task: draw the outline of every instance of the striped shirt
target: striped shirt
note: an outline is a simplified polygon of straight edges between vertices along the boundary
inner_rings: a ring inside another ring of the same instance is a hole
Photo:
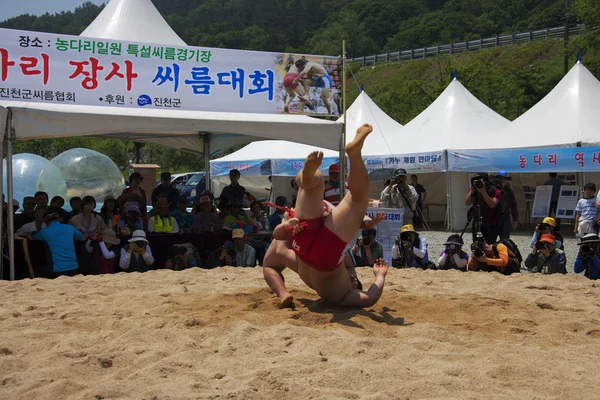
[[[340,182],[336,182],[335,184],[330,184],[326,186],[325,185],[324,194],[324,199],[333,204],[333,205],[337,205],[341,202],[341,197]],[[348,191],[348,187],[346,184],[346,194]]]
[[[576,211],[581,213],[581,220],[585,220],[590,221],[596,219],[597,215],[597,210],[595,205],[596,203],[596,198],[592,197],[593,198],[587,199],[583,198],[579,200],[576,207]]]

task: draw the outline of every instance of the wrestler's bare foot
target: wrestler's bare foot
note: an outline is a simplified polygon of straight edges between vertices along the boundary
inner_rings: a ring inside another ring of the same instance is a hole
[[[282,293],[280,296],[280,301],[279,308],[281,308],[281,309],[290,307],[293,301],[293,297],[290,293],[286,292],[287,293]]]
[[[309,189],[313,187],[318,184],[319,178],[316,173],[323,160],[323,152],[318,151],[314,151],[307,156],[305,163],[300,173],[298,185],[305,189]]]
[[[362,150],[363,145],[366,138],[373,130],[372,126],[368,124],[364,124],[357,129],[356,135],[353,141],[349,143],[345,146],[345,151],[349,156],[358,153]]]

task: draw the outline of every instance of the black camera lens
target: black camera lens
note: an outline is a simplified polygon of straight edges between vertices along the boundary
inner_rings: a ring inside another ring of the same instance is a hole
[[[545,249],[547,248],[547,244],[544,242],[539,241],[535,243],[535,246],[536,250],[540,250]]]
[[[370,238],[366,237],[364,238],[363,239],[363,245],[368,246],[372,243],[371,242]]]
[[[136,241],[135,244],[138,248],[144,248],[146,246],[146,242],[142,241]]]
[[[475,188],[479,189],[484,187],[484,184],[482,180],[478,180],[474,181],[474,184]]]

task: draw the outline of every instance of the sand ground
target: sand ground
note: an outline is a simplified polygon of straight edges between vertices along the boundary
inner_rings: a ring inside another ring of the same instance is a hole
[[[369,310],[344,310],[325,304],[289,270],[285,277],[296,298],[293,308],[280,310],[273,305],[274,298],[262,280],[262,268],[222,268],[213,270],[155,271],[129,274],[0,282],[0,399],[344,399],[406,399],[429,398],[458,399],[507,398],[598,399],[597,371],[600,352],[600,292],[596,283],[579,276],[523,274],[507,277],[497,274],[444,271],[391,270],[382,300]],[[365,268],[358,269],[364,284],[372,282],[372,270]]]

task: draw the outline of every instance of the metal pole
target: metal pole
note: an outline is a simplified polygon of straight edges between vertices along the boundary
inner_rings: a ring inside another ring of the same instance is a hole
[[[569,14],[570,0],[566,0],[566,11],[565,18],[564,41],[564,45],[563,70],[563,74],[566,75],[569,69],[569,57],[567,48],[569,39]]]
[[[212,190],[212,184],[210,172],[210,161],[211,157],[210,148],[210,133],[202,133],[204,144],[204,154],[205,168],[206,176],[205,174],[206,190]]]
[[[449,168],[449,164],[448,160],[449,154],[447,150],[445,150],[445,161],[446,187],[447,195],[446,193],[447,199],[447,231],[451,231],[453,223],[452,218],[452,204],[451,185],[451,181]]]
[[[344,39],[342,42],[342,96],[344,123],[341,142],[339,151],[340,165],[340,199],[343,199],[345,194],[346,180],[346,170],[347,172],[346,163],[345,151],[346,139],[347,115],[346,102],[346,42]]]
[[[9,125],[12,118],[11,112],[9,109],[8,113],[5,130],[0,136],[0,198],[3,193],[3,186],[1,181],[3,176],[3,164],[2,162],[4,150],[5,138],[8,134],[9,130]],[[0,212],[0,280],[4,278],[4,262],[3,247],[4,231],[3,227],[5,222],[3,216],[4,212]]]
[[[14,130],[12,124],[12,117],[9,122],[8,135],[6,140],[7,150],[7,198],[8,234],[7,232],[8,240],[10,273],[10,279],[11,281],[15,279],[15,262],[14,256],[15,252],[14,239],[14,214],[12,204],[13,194],[12,154],[12,138],[14,134]]]

